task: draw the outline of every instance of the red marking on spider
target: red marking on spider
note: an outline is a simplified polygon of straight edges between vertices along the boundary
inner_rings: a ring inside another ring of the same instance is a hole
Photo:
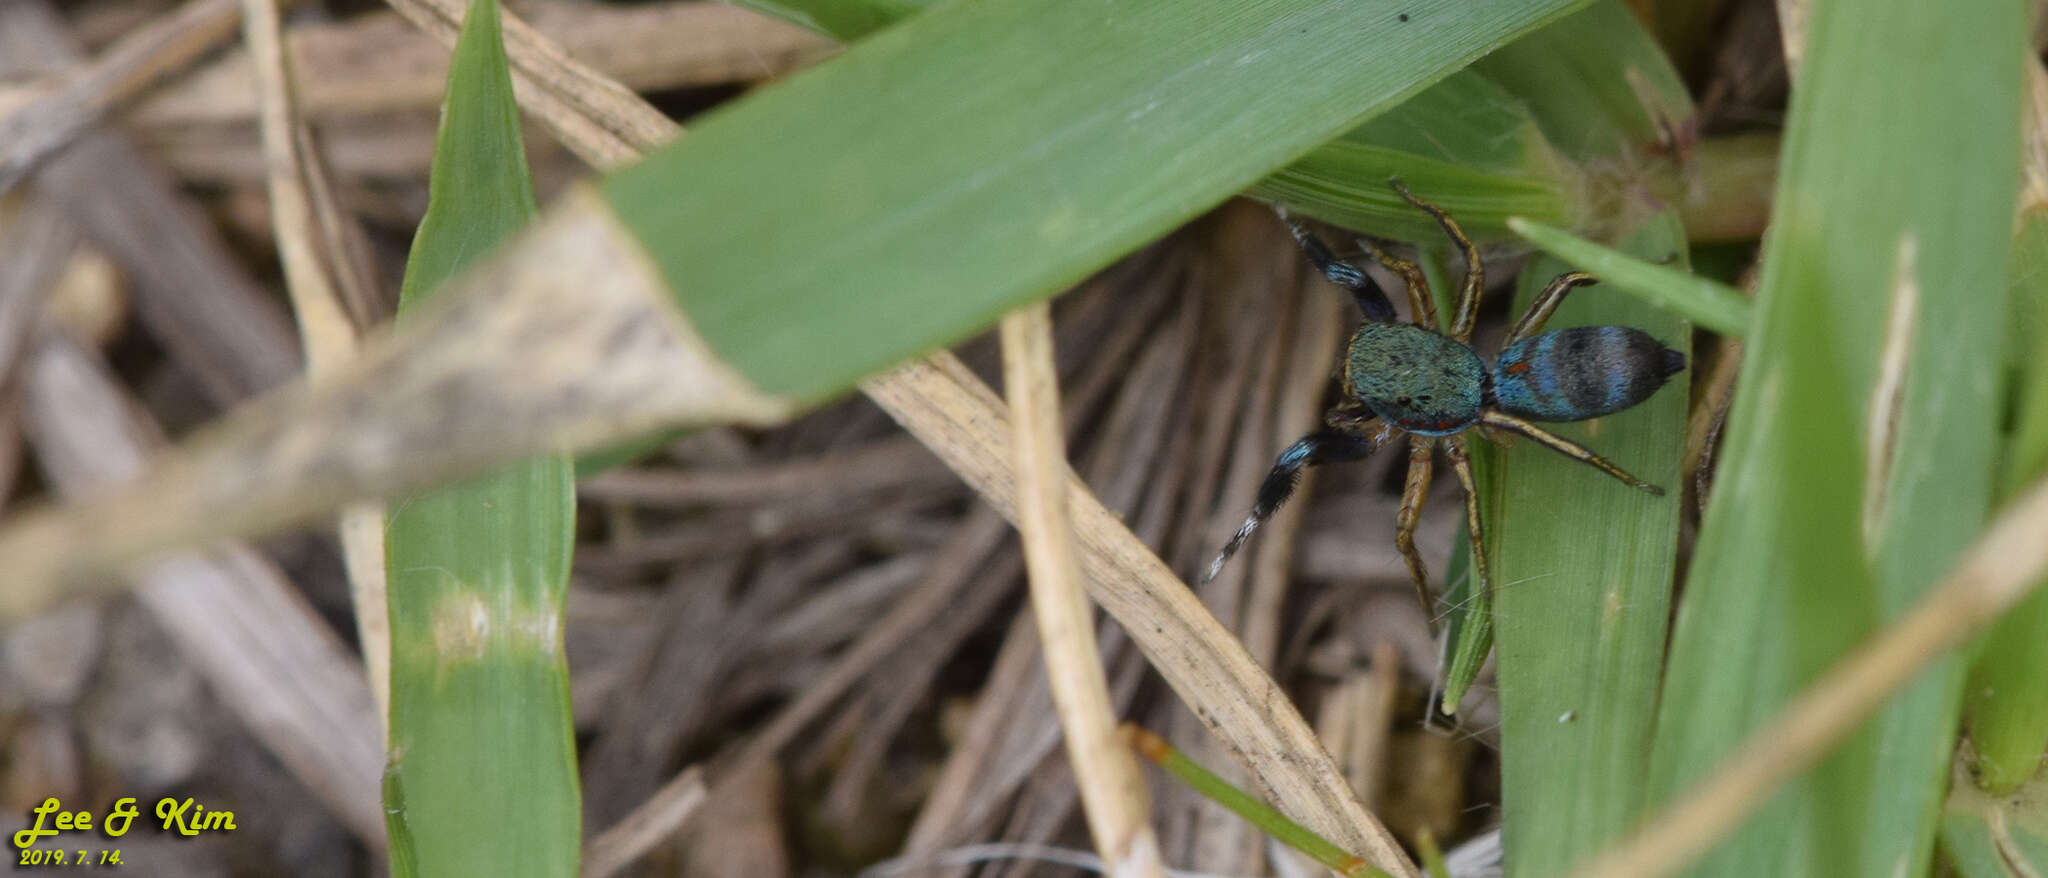
[[[1522,374],[1528,372],[1531,368],[1530,364],[1526,362],[1517,362],[1508,366],[1506,371],[1512,374]]]

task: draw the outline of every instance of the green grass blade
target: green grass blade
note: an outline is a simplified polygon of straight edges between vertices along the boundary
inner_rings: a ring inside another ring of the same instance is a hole
[[[1346,851],[1312,831],[1294,822],[1262,801],[1206,769],[1154,733],[1136,725],[1126,724],[1119,730],[1138,753],[1204,796],[1257,826],[1261,831],[1341,875],[1362,878],[1388,878],[1386,873],[1374,867],[1360,856]]]
[[[1976,780],[1992,793],[2009,793],[2037,773],[2048,745],[2048,678],[2041,670],[2048,667],[2048,590],[2030,597],[2000,620],[1985,637],[1966,689],[1969,732],[1976,757]],[[2023,214],[2012,260],[2013,352],[2014,367],[2013,427],[2005,438],[2000,493],[2008,496],[2048,470],[2048,359],[2037,354],[2048,341],[2048,219],[2037,206]]]
[[[1497,84],[1469,68],[1448,77],[1369,122],[1327,143],[1251,188],[1252,195],[1342,226],[1397,240],[1437,243],[1441,234],[1434,222],[1399,198],[1386,182],[1394,175],[1450,212],[1477,241],[1505,237],[1505,220],[1524,209],[1555,222],[1576,223],[1579,208],[1571,195],[1584,187],[1578,170],[1552,151],[1526,107]]]
[[[1447,715],[1456,716],[1461,702],[1480,673],[1493,647],[1492,594],[1477,588],[1471,569],[1468,528],[1461,523],[1456,531],[1451,556],[1446,566],[1443,606],[1444,631],[1441,690],[1437,695],[1437,709]],[[1484,497],[1492,494],[1494,453],[1481,442],[1469,447],[1475,481]],[[1482,517],[1493,511],[1482,508]]]
[[[942,5],[874,34],[831,61],[706,116],[689,136],[606,181],[605,194],[653,255],[700,335],[761,390],[813,400],[843,390],[862,375],[971,333],[1014,305],[1067,285],[1459,68],[1488,50],[1575,7],[1573,0],[1478,4],[1433,0],[1395,6],[1346,0],[1135,0],[1108,8],[1090,0],[986,0]]]
[[[393,642],[390,763],[386,791],[394,854],[394,875],[573,876],[580,848],[580,807],[561,623],[573,535],[573,471],[567,458],[549,457],[512,465],[470,484],[394,501],[387,516],[387,561]],[[456,49],[432,174],[430,207],[414,243],[402,290],[400,320],[444,279],[521,228],[535,211],[494,0],[481,0],[473,6]]]
[[[1686,372],[1634,409],[1586,423],[1545,425],[1671,492],[1660,499],[1625,486],[1592,469],[1525,440],[1495,454],[1498,490],[1492,502],[1496,662],[1502,716],[1503,840],[1510,871],[1519,876],[1561,875],[1577,861],[1612,842],[1633,825],[1640,810],[1676,561],[1680,465],[1687,408]],[[1548,326],[1615,324],[1637,327],[1682,352],[1689,351],[1690,328],[1682,319],[1640,300],[1597,286],[1574,292]],[[1684,251],[1684,229],[1669,214],[1622,242],[1628,253],[1657,256]],[[1516,308],[1526,307],[1538,289],[1567,266],[1541,258],[1524,270]]]
[[[2002,2],[1955,7],[1834,0],[1816,5],[1805,65],[1794,94],[1751,343],[1671,652],[1651,782],[1655,802],[1688,785],[1881,616],[1895,613],[1946,569],[1984,521],[1990,498],[1990,468],[2005,295],[2015,176],[2024,3]],[[1852,743],[1786,791],[1706,860],[1694,874],[1915,874],[1924,869],[1945,779],[1960,679],[1955,660],[1940,662],[1900,696]],[[1903,287],[1915,291],[1899,393],[1876,395],[1890,304]],[[1872,420],[1897,426],[1876,456],[1876,483],[1866,486]],[[1926,63],[1900,64],[1902,46]]]
[[[1451,874],[1443,853],[1431,832],[1425,827],[1420,830],[1416,842],[1419,849],[1420,859],[1425,872],[1431,878],[1451,878]]]
[[[1509,227],[1527,240],[1581,270],[1593,273],[1612,288],[1635,296],[1715,332],[1738,337],[1747,333],[1752,303],[1737,290],[1670,265],[1636,258],[1534,220],[1517,217],[1508,219]],[[1650,258],[1661,260],[1671,253],[1645,253]]]

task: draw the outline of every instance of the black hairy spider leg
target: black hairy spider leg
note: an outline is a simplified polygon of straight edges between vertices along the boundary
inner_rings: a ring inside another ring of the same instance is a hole
[[[1283,451],[1261,485],[1252,512],[1208,567],[1199,584],[1205,585],[1216,577],[1227,562],[1244,544],[1256,529],[1290,498],[1297,487],[1304,469],[1321,464],[1357,460],[1369,456],[1385,441],[1390,431],[1382,429],[1368,434],[1326,429],[1308,434]]]
[[[1401,505],[1397,514],[1396,544],[1407,565],[1432,636],[1437,633],[1437,623],[1434,597],[1428,585],[1426,568],[1413,539],[1433,476],[1432,452],[1436,442],[1434,438],[1410,434],[1409,461]]]
[[[1288,215],[1284,209],[1276,207],[1276,211],[1312,264],[1333,283],[1349,291],[1368,320],[1375,322],[1393,322],[1395,314],[1390,302],[1383,290],[1361,269],[1335,257],[1326,245],[1302,224]]]
[[[1490,572],[1484,548],[1484,536],[1479,507],[1479,496],[1472,472],[1464,435],[1460,434],[1446,438],[1446,455],[1464,491],[1469,543],[1471,547],[1476,588],[1491,591]]]
[[[1467,263],[1466,272],[1460,287],[1457,308],[1450,334],[1456,341],[1469,343],[1476,319],[1480,297],[1484,285],[1483,268],[1476,246],[1453,218],[1441,208],[1418,197],[1397,178],[1389,178],[1389,184],[1410,204],[1430,214],[1459,248]]]
[[[1660,487],[1643,481],[1579,444],[1544,430],[1532,423],[1499,411],[1489,409],[1482,412],[1482,425],[1503,429],[1528,437],[1566,456],[1597,468],[1620,481],[1655,496],[1663,496],[1664,490]]]
[[[1538,332],[1561,304],[1566,295],[1574,288],[1598,283],[1598,279],[1592,275],[1581,272],[1567,272],[1552,279],[1535,299],[1531,306],[1514,325],[1501,345],[1503,349]]]
[[[1414,323],[1435,332],[1438,328],[1438,318],[1431,288],[1424,274],[1415,263],[1392,255],[1365,238],[1360,238],[1356,240],[1363,249],[1389,270],[1402,276],[1406,284]]]

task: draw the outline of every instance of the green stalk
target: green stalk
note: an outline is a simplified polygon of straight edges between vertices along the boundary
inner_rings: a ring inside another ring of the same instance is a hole
[[[2048,744],[2048,678],[2041,670],[2048,667],[2048,591],[2042,591],[2012,610],[1985,635],[1967,687],[1967,723],[1975,758],[1976,781],[1993,794],[2009,794],[2036,774]],[[2013,426],[2005,438],[1999,493],[2005,499],[2048,470],[2048,358],[2037,355],[2048,338],[2048,218],[2036,207],[2024,212],[2013,252],[2011,273],[2014,332]]]
[[[565,457],[542,457],[507,467],[468,484],[396,500],[387,515],[387,568],[393,643],[390,752],[385,791],[395,875],[569,876],[575,873],[580,847],[580,804],[561,626],[574,528],[573,468]],[[522,228],[535,211],[494,0],[474,3],[455,51],[432,174],[430,206],[413,246],[402,288],[399,321],[429,296],[439,283]]]
[[[1598,182],[1595,187],[1610,191],[1626,191],[1627,186],[1638,186],[1656,199],[1677,209],[1694,246],[1713,243],[1739,243],[1746,253],[1748,246],[1761,237],[1767,225],[1776,178],[1781,139],[1775,131],[1704,138],[1685,148],[1679,162],[1658,161],[1643,169],[1615,169],[1618,178]],[[1640,170],[1645,176],[1635,179],[1624,175]]]

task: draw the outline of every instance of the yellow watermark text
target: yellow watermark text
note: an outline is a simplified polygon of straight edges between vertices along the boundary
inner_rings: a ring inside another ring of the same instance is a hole
[[[49,797],[30,812],[30,826],[12,834],[12,841],[20,851],[19,866],[122,865],[119,849],[71,849],[33,848],[42,840],[83,833],[94,833],[106,839],[117,839],[127,834],[142,811],[135,796],[116,799],[100,816],[88,810],[67,810],[57,797]],[[191,798],[163,797],[155,802],[152,811],[160,831],[190,837],[206,833],[234,831],[237,827],[234,811],[209,809]]]

